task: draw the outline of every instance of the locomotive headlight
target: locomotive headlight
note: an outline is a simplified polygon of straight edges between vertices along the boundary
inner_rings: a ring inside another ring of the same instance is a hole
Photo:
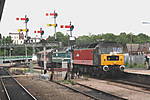
[[[118,68],[120,68],[120,71],[124,71],[125,67],[126,66],[122,65]]]
[[[106,65],[104,66],[103,67],[103,71],[109,71],[109,67]]]
[[[123,59],[122,55],[121,57],[120,55],[120,61],[124,60]]]
[[[105,55],[104,57],[104,61],[106,61],[107,57]]]

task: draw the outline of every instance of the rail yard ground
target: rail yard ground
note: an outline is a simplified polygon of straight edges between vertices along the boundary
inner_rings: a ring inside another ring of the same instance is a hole
[[[78,93],[76,93],[70,90],[60,86],[54,83],[47,80],[40,79],[38,78],[40,77],[36,76],[29,75],[25,77],[20,77],[16,78],[19,82],[33,94],[39,100],[57,100],[61,98],[63,100],[91,100],[91,98],[90,98]],[[113,95],[121,97],[125,99],[132,100],[149,100],[150,96],[150,91],[142,88],[128,85],[112,82],[104,80],[100,80],[96,79],[83,77],[83,78],[71,80],[73,81],[89,87],[91,87],[105,92]]]
[[[27,78],[19,77],[21,78],[16,78],[23,86],[24,84],[24,87],[28,89],[38,100],[61,100],[59,99],[64,100],[92,100],[92,99],[81,94],[73,92],[74,91],[65,88],[52,82],[44,80],[38,79],[40,78],[26,77]]]
[[[92,100],[92,98],[86,96],[79,93],[73,91],[64,87],[49,81],[50,80],[44,80],[39,77],[40,73],[40,69],[38,72],[36,68],[36,71],[29,74],[20,75],[14,76],[29,92],[39,100],[77,100]],[[113,95],[118,96],[125,99],[132,100],[149,100],[150,96],[150,89],[146,89],[141,87],[131,86],[132,85],[123,84],[105,80],[95,79],[87,77],[81,77],[78,79],[71,80],[73,81],[80,84],[100,90]],[[125,71],[127,72],[145,74],[150,75],[150,71],[149,70],[139,69],[126,69]],[[20,69],[20,70],[24,69],[27,70],[24,68]],[[60,78],[56,78],[56,80],[58,79]],[[23,73],[18,73],[21,74]],[[106,100],[105,98],[104,100]],[[71,84],[70,85],[71,87]]]
[[[144,90],[141,88],[133,86],[122,84],[117,83],[103,80],[99,80],[90,78],[86,79],[78,79],[74,80],[74,81],[83,85],[89,86],[102,91],[118,96],[129,100],[149,100],[150,96],[150,91]]]

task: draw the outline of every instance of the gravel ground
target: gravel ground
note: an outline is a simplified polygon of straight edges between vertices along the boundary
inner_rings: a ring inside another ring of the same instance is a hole
[[[71,90],[65,88],[54,83],[44,80],[39,79],[39,78],[23,77],[18,77],[20,78],[16,78],[26,89],[30,91],[32,95],[33,95],[39,100],[92,100],[92,99],[81,94],[74,92]]]
[[[84,80],[86,79],[79,79],[73,80],[81,84],[95,88],[105,92],[110,93],[114,95],[118,96],[131,100],[150,100],[150,91],[147,91],[137,87],[125,85],[120,84],[106,81],[102,80],[93,79],[91,78],[87,78],[89,79]]]

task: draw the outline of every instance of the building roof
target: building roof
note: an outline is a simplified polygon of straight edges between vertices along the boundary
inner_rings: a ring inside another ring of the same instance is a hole
[[[21,33],[8,33],[11,35],[19,35]]]
[[[42,39],[40,38],[30,38],[33,39]]]
[[[45,51],[47,52],[45,53],[49,53],[53,51],[55,49],[49,49]],[[37,54],[44,54],[44,51],[39,51],[41,52],[37,52]]]

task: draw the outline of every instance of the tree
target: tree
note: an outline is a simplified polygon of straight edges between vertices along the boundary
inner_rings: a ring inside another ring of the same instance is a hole
[[[94,42],[91,38],[92,37],[87,36],[83,35],[85,36],[81,36],[77,38],[76,43],[77,45],[83,47],[81,46],[86,46]]]
[[[60,42],[62,42],[64,46],[68,46],[68,35],[65,35],[61,32],[57,32],[56,35],[57,39],[56,41],[54,36],[49,36],[47,39],[46,38],[47,42],[51,43],[49,42],[57,42],[55,41]]]
[[[116,42],[120,43],[124,45],[130,41],[130,37],[128,36],[127,35],[124,31],[123,33],[119,33],[121,34],[116,37]]]
[[[136,43],[141,43],[150,42],[150,37],[148,35],[141,33],[139,34],[135,37],[136,41]]]
[[[116,40],[116,35],[115,35],[112,33],[105,33],[107,34],[102,34],[102,39],[106,40],[104,41],[108,41],[115,42]]]

